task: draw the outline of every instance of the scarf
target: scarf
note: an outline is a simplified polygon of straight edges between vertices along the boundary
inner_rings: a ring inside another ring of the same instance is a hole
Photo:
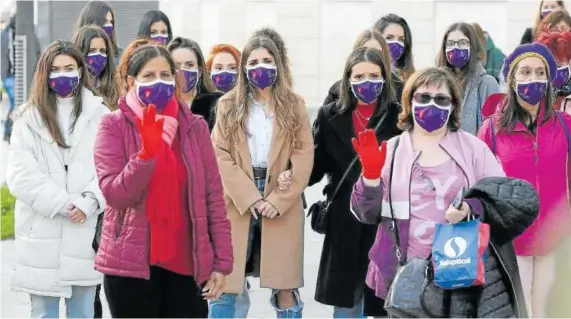
[[[150,229],[150,265],[155,265],[170,260],[177,252],[173,234],[177,234],[177,228],[185,225],[182,215],[179,181],[179,164],[173,147],[180,151],[178,145],[172,146],[176,139],[178,126],[177,118],[179,105],[176,98],[172,98],[162,112],[156,115],[157,118],[164,118],[163,139],[166,143],[159,150],[156,156],[156,162],[154,171],[147,188],[145,203],[145,209]],[[134,93],[130,92],[127,96],[127,104],[137,117],[142,119],[144,107]]]

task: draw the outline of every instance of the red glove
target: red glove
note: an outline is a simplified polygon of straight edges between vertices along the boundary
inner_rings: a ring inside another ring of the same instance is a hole
[[[137,155],[141,159],[147,160],[153,158],[157,154],[162,143],[163,143],[162,138],[164,119],[160,119],[156,120],[156,106],[151,104],[144,109],[142,119],[136,118],[136,123],[142,142],[142,148]]]
[[[385,163],[386,155],[386,141],[383,141],[380,148],[374,131],[369,129],[359,133],[358,140],[354,138],[352,140],[353,146],[360,159],[363,177],[369,179],[376,179],[380,178],[382,169]]]

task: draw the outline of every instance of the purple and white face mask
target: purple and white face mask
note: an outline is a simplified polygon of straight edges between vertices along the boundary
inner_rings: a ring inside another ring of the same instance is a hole
[[[386,41],[389,48],[389,50],[392,62],[395,63],[399,60],[404,53],[405,49],[405,45],[401,42],[396,40],[392,40],[390,41]]]
[[[249,81],[253,86],[262,90],[274,84],[277,78],[277,69],[275,65],[268,64],[264,63],[261,63],[254,66],[250,66],[246,67],[247,77]]]
[[[96,53],[91,53],[87,55],[86,59],[87,65],[87,67],[91,75],[96,78],[100,75],[105,68],[107,64],[108,59],[106,55],[99,52],[94,52]]]
[[[197,70],[193,70],[181,68],[178,72],[181,72],[185,80],[185,84],[182,90],[183,93],[187,93],[194,89],[196,87],[198,80],[199,75],[199,71]]]
[[[356,98],[365,103],[369,104],[376,100],[378,96],[382,93],[382,91],[384,84],[384,80],[381,79],[377,80],[367,80],[356,82],[351,82],[351,88]]]
[[[168,34],[154,34],[156,35],[151,35],[151,39],[157,43],[162,45],[166,45],[168,42]]]
[[[470,58],[470,49],[468,48],[462,48],[454,47],[450,49],[446,49],[446,56],[449,63],[454,67],[460,69],[464,67],[466,65]]]
[[[103,28],[104,30],[110,38],[112,37],[114,28],[113,24],[109,23],[108,23],[103,26]]]
[[[229,91],[235,86],[237,79],[237,71],[221,70],[219,71],[215,71],[211,73],[211,79],[215,87],[219,90],[225,93]]]
[[[568,83],[570,76],[570,68],[567,64],[567,66],[563,66],[558,68],[552,83],[553,86],[558,89],[562,88],[564,85]]]
[[[78,85],[80,76],[78,71],[62,72],[57,72],[59,73],[52,72],[49,77],[48,84],[51,89],[58,95],[61,97],[65,97],[69,96]]]
[[[165,81],[160,79],[151,82],[145,83],[136,82],[136,92],[139,99],[145,106],[152,104],[156,106],[157,111],[162,111],[166,106],[170,100],[174,95],[175,85],[175,81]]]
[[[416,123],[421,127],[428,132],[432,132],[437,130],[443,127],[447,124],[451,111],[451,106],[444,107],[436,105],[433,101],[426,104],[421,104],[417,102],[413,101],[412,104],[413,112],[413,116]]]
[[[548,80],[542,80],[540,81],[524,81],[516,83],[516,91],[518,95],[522,100],[531,105],[535,105],[539,104],[544,97],[548,86]]]

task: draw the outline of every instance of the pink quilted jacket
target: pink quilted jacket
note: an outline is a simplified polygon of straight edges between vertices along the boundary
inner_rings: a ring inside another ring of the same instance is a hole
[[[95,261],[95,268],[105,274],[149,279],[149,229],[144,206],[147,185],[154,170],[155,160],[139,160],[136,155],[141,147],[141,142],[135,123],[135,116],[122,98],[120,102],[119,109],[106,115],[102,120],[96,139],[94,155],[99,185],[107,203],[105,211],[100,245]],[[194,268],[195,272],[194,276],[198,284],[205,282],[214,270],[226,275],[231,273],[233,264],[230,223],[227,219],[221,180],[207,124],[202,118],[191,113],[188,107],[180,104],[178,119],[181,132],[182,155],[188,171],[189,203],[188,211],[192,222]]]

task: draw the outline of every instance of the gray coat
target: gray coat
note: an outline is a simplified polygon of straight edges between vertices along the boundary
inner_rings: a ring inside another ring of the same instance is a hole
[[[486,100],[489,95],[500,92],[500,88],[497,82],[493,76],[487,74],[485,69],[480,64],[478,71],[468,78],[464,92],[461,116],[461,125],[462,129],[476,136],[478,130],[482,123],[481,109]]]

